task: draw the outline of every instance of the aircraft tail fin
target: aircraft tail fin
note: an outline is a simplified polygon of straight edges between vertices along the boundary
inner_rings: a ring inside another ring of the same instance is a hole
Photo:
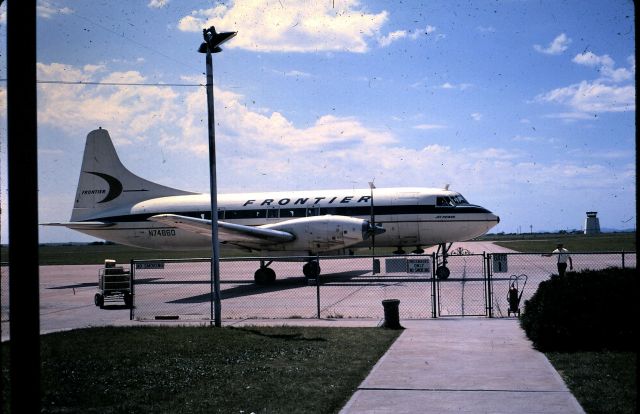
[[[129,171],[120,161],[107,130],[100,128],[90,132],[87,137],[75,201],[71,218],[71,222],[94,220],[107,214],[118,215],[122,213],[127,213],[134,204],[146,199],[169,196],[195,194],[190,192],[175,189],[151,182],[140,177]]]

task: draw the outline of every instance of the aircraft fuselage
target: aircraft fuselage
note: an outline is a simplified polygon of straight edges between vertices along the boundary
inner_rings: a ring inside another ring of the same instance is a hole
[[[375,238],[376,247],[426,246],[471,239],[484,234],[499,222],[499,218],[483,207],[467,203],[459,193],[443,189],[425,188],[381,188],[373,190],[374,219],[376,225],[381,225],[386,231]],[[354,217],[368,220],[371,216],[371,190],[356,189],[352,190],[326,190],[260,193],[218,194],[218,220],[250,226],[260,226],[297,218],[326,215]],[[96,237],[130,245],[154,249],[205,249],[211,246],[210,238],[146,219],[158,214],[171,214],[206,219],[211,219],[210,194],[192,194],[154,198],[138,202],[126,210],[103,212],[92,219],[112,223],[107,227],[80,230]],[[364,241],[350,248],[371,246],[369,241]],[[283,244],[282,251],[290,252]]]

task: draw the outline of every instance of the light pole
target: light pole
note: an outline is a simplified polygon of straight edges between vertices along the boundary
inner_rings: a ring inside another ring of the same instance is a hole
[[[370,228],[370,232],[372,240],[372,274],[374,275],[380,272],[379,268],[380,268],[376,261],[375,254],[375,240],[376,230],[374,209],[374,205],[373,190],[376,188],[373,181],[368,183],[370,188],[371,195],[370,197],[371,203],[370,222],[369,224]]]
[[[238,32],[233,32],[217,33],[213,25],[207,29],[203,29],[203,35],[204,41],[199,47],[198,52],[206,54],[206,74],[207,80],[206,87],[207,95],[208,117],[209,157],[211,215],[211,232],[212,246],[211,269],[211,290],[213,295],[213,299],[211,309],[211,319],[214,319],[215,327],[221,327],[221,308],[220,289],[219,266],[219,258],[217,199],[216,172],[215,135],[215,122],[214,113],[213,90],[212,59],[211,54],[220,52],[223,50],[218,46],[235,36]]]

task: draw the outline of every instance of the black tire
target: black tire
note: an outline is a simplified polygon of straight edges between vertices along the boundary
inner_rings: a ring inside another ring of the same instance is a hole
[[[436,275],[438,279],[443,280],[447,280],[450,275],[450,270],[445,266],[441,266],[436,269]]]
[[[257,270],[254,274],[254,279],[256,284],[263,285],[269,284],[274,282],[276,278],[275,270],[266,267],[262,267]]]
[[[305,277],[310,278],[316,278],[320,275],[321,269],[319,263],[316,261],[311,261],[303,265],[303,273]]]
[[[267,283],[272,284],[270,283],[274,283],[276,279],[276,275],[275,271],[271,268],[265,268],[264,270],[266,271],[267,277]]]
[[[97,306],[102,308],[104,304],[104,298],[102,294],[98,293],[97,292],[94,296],[94,304]]]

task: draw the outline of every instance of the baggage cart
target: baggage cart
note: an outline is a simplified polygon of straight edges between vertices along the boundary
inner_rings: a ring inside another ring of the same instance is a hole
[[[131,280],[131,276],[130,271],[121,266],[116,266],[116,261],[111,259],[106,259],[104,267],[99,270],[98,291],[94,296],[94,304],[102,309],[106,302],[124,302],[125,306],[130,308],[133,303]]]

